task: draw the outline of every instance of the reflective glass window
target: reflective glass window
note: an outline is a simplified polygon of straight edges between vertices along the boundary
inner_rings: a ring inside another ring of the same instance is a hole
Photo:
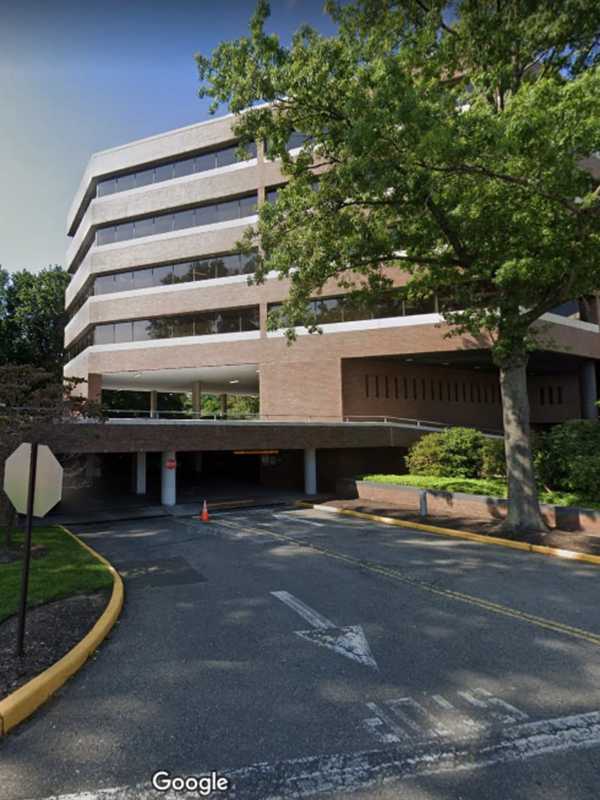
[[[194,281],[210,279],[215,277],[215,265],[213,260],[202,259],[195,262],[193,270],[194,276]]]
[[[100,295],[110,293],[115,291],[115,275],[108,275],[106,276],[100,276],[96,278],[94,286],[96,295]]]
[[[173,271],[172,265],[165,265],[167,266],[155,267],[153,270],[153,285],[155,286],[166,285],[172,283]]]
[[[124,343],[132,341],[133,326],[132,322],[127,322],[115,323],[114,327],[115,329],[115,343]]]
[[[155,167],[155,181],[158,182],[172,179],[174,174],[174,166],[172,163]]]
[[[133,289],[133,277],[131,272],[125,272],[123,273],[119,273],[115,275],[115,286],[114,291],[120,292],[121,291],[125,291]]]
[[[253,308],[242,309],[241,314],[241,331],[256,330],[260,330],[260,316],[258,307],[251,307]]]
[[[111,178],[111,179],[102,180],[98,182],[97,187],[97,196],[100,197],[105,195],[114,193],[116,190],[116,180]]]
[[[433,297],[425,300],[415,301],[405,301],[405,306],[404,311],[405,315],[414,315],[431,313],[435,313],[435,301]]]
[[[267,189],[266,194],[266,201],[270,203],[276,202],[279,190],[279,187],[275,187]]]
[[[186,263],[175,264],[173,267],[173,283],[178,283],[192,281],[193,279],[193,262],[184,262]]]
[[[172,318],[172,336],[176,337],[190,336],[194,334],[193,316],[180,316]]]
[[[153,278],[153,272],[152,268],[142,269],[133,271],[132,276],[133,288],[138,289],[148,288],[154,285]]]
[[[149,320],[137,320],[133,322],[133,341],[143,341],[151,338],[149,330],[150,322]]]
[[[195,158],[189,158],[184,160],[179,161],[174,164],[174,177],[176,178],[181,177],[195,173]]]
[[[241,264],[241,270],[243,274],[253,274],[256,270],[256,261],[257,257],[255,253],[251,254],[243,254],[240,256]]]
[[[147,329],[148,338],[153,339],[171,338],[172,324],[170,318],[161,318],[148,320]]]
[[[216,206],[211,205],[209,206],[205,206],[199,207],[195,209],[196,213],[196,225],[205,225],[212,224],[217,221],[216,218]]]
[[[255,194],[250,196],[241,198],[240,201],[240,217],[243,217],[253,215],[256,213],[257,203],[257,198]]]
[[[195,210],[193,209],[177,212],[174,215],[174,229],[178,230],[195,226]]]
[[[145,170],[141,170],[136,173],[136,186],[139,187],[151,184],[154,182],[154,168],[150,168]]]
[[[136,178],[135,173],[131,173],[133,174],[124,175],[117,177],[117,191],[121,192],[135,188],[136,184]]]
[[[217,332],[217,326],[214,314],[197,314],[194,319],[194,329],[195,335],[209,335]]]
[[[286,146],[288,150],[296,148],[301,147],[308,138],[306,135],[299,132],[293,132],[289,138]]]
[[[149,236],[154,234],[154,217],[149,218],[136,220],[134,224],[135,224],[135,238],[141,238],[139,237]]]
[[[134,237],[134,222],[125,222],[127,223],[122,223],[116,226],[115,233],[115,240],[116,242],[128,240]]]
[[[157,216],[154,219],[154,233],[157,234],[169,232],[173,230],[173,214],[167,214],[163,215]]]
[[[98,345],[105,344],[114,344],[114,325],[112,324],[96,325],[94,332],[94,344]]]
[[[240,311],[235,309],[232,310],[224,310],[217,313],[216,318],[216,325],[218,333],[240,332]]]
[[[236,152],[238,146],[233,146],[221,150],[216,152],[216,163],[217,167],[226,166],[232,164],[237,163]]]
[[[96,231],[96,244],[99,246],[115,242],[115,229],[113,225],[108,227],[101,228]]]
[[[328,298],[323,300],[314,301],[314,307],[318,322],[323,324],[342,321],[342,317],[341,304],[337,298]]]
[[[195,161],[196,171],[199,172],[210,170],[214,168],[216,163],[215,153],[206,153],[200,155],[196,157]]]

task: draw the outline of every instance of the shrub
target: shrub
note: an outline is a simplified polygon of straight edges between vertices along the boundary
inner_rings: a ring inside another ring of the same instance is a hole
[[[485,479],[492,478],[506,478],[506,465],[504,441],[503,438],[497,439],[486,438],[482,447],[482,464],[480,477]]]
[[[592,420],[573,420],[556,426],[539,438],[535,456],[536,469],[541,482],[551,489],[576,492],[591,498],[600,497],[600,456],[593,455],[600,452],[600,424]]]
[[[411,447],[406,458],[407,467],[412,474],[429,475],[440,477],[475,478],[481,476],[483,460],[483,450],[486,439],[481,432],[469,428],[454,427],[441,432],[424,436]]]

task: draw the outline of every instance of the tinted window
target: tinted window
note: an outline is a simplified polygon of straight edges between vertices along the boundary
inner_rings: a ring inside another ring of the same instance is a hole
[[[141,289],[150,287],[154,285],[152,272],[152,269],[141,269],[133,272],[133,287],[136,289]]]
[[[195,158],[190,158],[180,161],[176,162],[174,165],[174,178],[185,176],[191,174],[195,172]]]
[[[139,187],[151,184],[154,180],[154,167],[149,169],[140,171],[136,173],[136,186]]]
[[[186,263],[176,264],[173,268],[173,283],[187,282],[193,280],[193,262],[184,262]]]
[[[128,223],[122,223],[116,226],[115,233],[115,241],[123,241],[131,239],[134,237],[134,223],[130,222]]]
[[[216,163],[215,153],[209,153],[207,154],[203,154],[196,157],[196,171],[200,172],[210,170],[214,168]]]
[[[255,195],[251,196],[242,198],[240,200],[240,216],[243,217],[252,215],[256,213],[257,204]]]
[[[178,212],[174,215],[174,227],[176,230],[181,229],[192,227],[196,224],[195,221],[195,209]]]
[[[149,217],[151,218],[137,220],[135,223],[135,234],[136,238],[152,235],[155,231],[154,230],[154,217]]]
[[[194,331],[193,322],[193,317],[189,316],[173,317],[172,330],[172,336],[176,337],[193,335]]]
[[[110,293],[115,291],[115,275],[110,275],[108,276],[103,276],[96,278],[94,286],[96,295]]]
[[[171,264],[166,266],[158,267],[154,268],[153,273],[153,284],[156,286],[172,283],[172,268]]]
[[[216,320],[217,326],[217,331],[220,333],[240,332],[240,312],[237,310],[224,310],[217,314]]]
[[[216,207],[213,205],[209,206],[205,206],[196,208],[196,225],[206,225],[214,223],[216,220]]]
[[[173,214],[164,215],[158,216],[154,218],[154,233],[157,234],[169,232],[173,229]]]
[[[124,191],[135,188],[136,184],[136,178],[135,173],[127,175],[119,176],[117,179],[117,191]]]
[[[137,320],[133,322],[133,341],[142,341],[151,338],[149,330],[150,324],[149,320]]]
[[[206,260],[201,260],[194,263],[194,280],[203,280],[215,277],[215,265],[214,261]]]
[[[101,228],[96,231],[96,244],[100,246],[101,245],[112,243],[115,241],[115,230],[113,226],[109,227]]]
[[[97,187],[97,196],[99,197],[116,192],[116,180],[114,179],[101,180],[103,181],[98,182]]]
[[[215,154],[217,155],[216,162],[218,167],[226,166],[237,162],[236,156],[235,154],[238,147],[234,146],[219,151]]]
[[[155,181],[159,182],[162,181],[172,179],[174,174],[174,164],[166,164],[159,166],[155,167]]]
[[[94,343],[99,345],[102,344],[110,344],[114,343],[114,324],[109,324],[107,325],[96,325],[94,333]]]
[[[114,327],[115,329],[115,343],[124,343],[132,341],[132,332],[133,326],[132,322],[124,322],[120,323],[116,323]]]
[[[241,327],[243,331],[252,330],[259,330],[260,326],[260,321],[259,308],[257,307],[242,310],[241,315]]]
[[[115,275],[115,286],[114,291],[124,291],[128,290],[133,289],[133,278],[131,272],[127,272],[123,273],[119,273]]]

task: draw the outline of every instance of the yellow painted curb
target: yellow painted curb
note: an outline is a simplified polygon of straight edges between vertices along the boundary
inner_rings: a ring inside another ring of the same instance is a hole
[[[36,710],[74,674],[78,671],[109,633],[119,616],[124,602],[124,588],[122,579],[115,568],[100,554],[65,528],[61,528],[99,561],[106,565],[113,578],[113,588],[111,597],[103,613],[85,637],[57,662],[5,698],[0,701],[0,736],[6,735],[10,730],[27,718]]]
[[[538,554],[597,565],[600,565],[600,556],[547,546],[531,544],[513,540],[462,531],[399,519],[395,517],[390,517],[321,504],[310,506],[317,509],[405,528],[413,529],[433,534],[459,538],[484,544],[490,544]]]

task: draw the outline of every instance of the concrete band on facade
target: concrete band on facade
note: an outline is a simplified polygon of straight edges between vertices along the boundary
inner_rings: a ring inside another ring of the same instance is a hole
[[[283,424],[268,428],[250,424],[193,427],[121,425],[86,426],[61,434],[66,448],[87,453],[203,451],[272,448],[303,453],[304,463],[298,479],[305,487],[336,478],[342,464],[326,476],[319,450],[344,452],[349,467],[363,463],[360,449],[379,449],[379,461],[367,467],[375,472],[388,460],[383,451],[393,449],[396,460],[422,431],[382,423],[388,417],[502,430],[502,417],[498,374],[491,362],[487,337],[446,337],[447,327],[437,312],[324,324],[320,335],[299,330],[296,343],[289,347],[283,332],[267,332],[268,308],[286,299],[290,284],[271,275],[262,285],[250,285],[243,275],[110,293],[79,299],[96,276],[233,253],[246,227],[256,225],[256,217],[206,225],[99,246],[93,243],[98,227],[136,220],[143,216],[183,210],[193,205],[224,202],[254,192],[260,206],[268,190],[286,182],[277,162],[267,159],[259,143],[256,158],[95,198],[97,182],[184,156],[205,153],[236,142],[230,115],[141,140],[92,155],[69,213],[67,228],[73,239],[66,262],[74,275],[65,297],[74,311],[65,331],[65,346],[86,345],[65,365],[65,376],[86,379],[84,391],[95,400],[106,390],[147,392],[149,411],[156,416],[160,392],[188,392],[198,414],[203,394],[251,394],[259,397],[261,419]],[[545,315],[538,325],[548,345],[532,355],[528,374],[532,424],[541,427],[574,418],[596,418],[597,373],[600,350],[598,299],[588,298],[575,310]],[[258,309],[259,330],[94,345],[94,327],[125,321],[167,318],[242,308]],[[397,288],[408,280],[397,268],[383,268]],[[381,422],[380,427],[336,426],[347,420]],[[322,297],[344,294],[333,280],[325,285]]]

